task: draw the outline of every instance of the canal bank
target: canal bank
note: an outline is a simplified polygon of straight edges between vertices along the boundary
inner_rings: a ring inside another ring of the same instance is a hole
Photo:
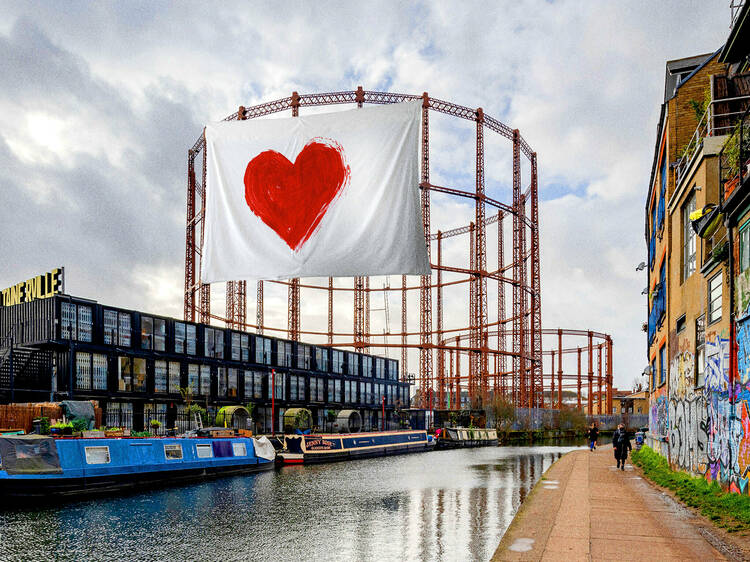
[[[592,453],[587,450],[576,450],[565,455],[548,469],[519,509],[493,556],[494,561],[525,560],[644,560],[648,559],[715,560],[731,559],[712,546],[693,522],[692,514],[646,482],[629,463],[623,471],[616,469],[611,447],[605,446]]]

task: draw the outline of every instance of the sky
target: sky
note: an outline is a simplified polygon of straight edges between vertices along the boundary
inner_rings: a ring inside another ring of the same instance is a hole
[[[644,211],[667,60],[716,51],[726,38],[731,20],[728,0],[601,2],[560,1],[448,2],[77,2],[0,2],[0,289],[63,265],[68,293],[109,304],[177,317],[182,317],[187,153],[207,122],[216,121],[244,107],[299,93],[353,90],[359,85],[372,90],[429,95],[483,111],[519,131],[538,154],[539,176],[543,327],[599,330],[613,336],[615,386],[627,388],[647,364],[644,323],[647,319],[644,272],[634,270],[646,257]],[[471,126],[436,116],[431,149],[432,181],[437,184],[473,188],[474,151]],[[502,138],[487,140],[487,194],[510,203],[510,145]],[[445,230],[468,224],[474,209],[450,198],[433,198],[432,223]],[[286,328],[286,292],[270,288],[265,303],[266,323]],[[325,304],[317,294],[303,294],[303,330],[324,326]],[[467,316],[464,295],[446,297],[446,319]],[[458,264],[467,252],[467,240],[446,242],[446,258]],[[385,327],[383,294],[373,294],[373,330]],[[391,331],[399,331],[397,294],[389,302]],[[350,331],[351,304],[337,301],[337,311]],[[401,283],[394,278],[373,280],[373,286]],[[253,293],[250,289],[248,318],[255,318]],[[489,256],[498,247],[487,230]],[[409,317],[409,327],[418,326],[418,313]],[[416,370],[416,358],[410,358],[409,372]]]

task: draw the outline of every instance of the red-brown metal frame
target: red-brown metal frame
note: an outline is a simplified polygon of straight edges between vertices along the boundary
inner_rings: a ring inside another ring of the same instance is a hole
[[[264,320],[264,284],[258,281],[255,324],[247,323],[247,290],[245,281],[231,281],[227,283],[225,317],[212,314],[210,286],[199,283],[205,200],[206,146],[203,134],[188,152],[188,175],[184,315],[187,320],[222,321],[234,329],[255,329],[258,333],[271,332],[297,340],[306,336],[325,337],[327,344],[360,350],[400,348],[402,380],[415,380],[418,386],[417,405],[426,406],[428,394],[434,395],[434,406],[460,408],[462,388],[468,391],[468,400],[477,405],[499,392],[521,406],[548,407],[553,400],[545,401],[545,379],[554,384],[553,374],[543,374],[540,288],[537,156],[518,132],[478,109],[473,109],[423,95],[365,91],[361,86],[354,91],[308,94],[293,92],[290,97],[246,108],[241,106],[224,120],[252,119],[284,111],[298,117],[301,108],[342,104],[386,104],[414,101],[422,101],[421,162],[420,182],[422,214],[427,248],[432,259],[432,241],[436,240],[437,258],[432,276],[422,276],[417,284],[410,284],[405,274],[399,287],[370,288],[369,277],[356,277],[349,286],[335,286],[331,277],[326,285],[312,285],[299,279],[270,282],[288,286],[288,327],[266,326]],[[476,183],[472,192],[430,183],[430,112],[437,112],[476,123]],[[512,146],[512,204],[507,204],[487,196],[485,189],[485,136],[488,131],[506,138]],[[401,340],[396,343],[373,342],[370,327],[370,295],[371,291],[401,291],[401,333],[389,332]],[[430,192],[474,200],[474,221],[468,225],[433,233],[430,214]],[[327,332],[301,329],[300,296],[301,288],[326,291],[328,303]],[[467,325],[445,328],[443,315],[444,301],[443,288],[468,283],[470,304]],[[354,291],[353,331],[334,332],[334,294],[343,291]],[[443,245],[447,238],[469,234],[469,268],[445,262]],[[487,227],[497,222],[498,255],[497,270],[487,270]],[[408,292],[419,291],[419,298],[410,301],[419,306],[419,331],[408,332]],[[488,316],[488,278],[497,282],[497,316],[492,322]],[[505,263],[503,225],[508,214],[512,222],[512,259]],[[605,339],[607,357],[607,403],[611,403],[611,338]],[[419,372],[412,379],[407,366],[409,349],[419,352]],[[568,376],[560,372],[561,353],[558,358],[557,405],[562,401],[562,389]],[[522,187],[522,157],[530,163],[530,183],[525,191]],[[512,286],[512,316],[507,316],[505,289]],[[461,372],[461,354],[469,355],[467,374]],[[459,280],[444,281],[443,271],[461,275]],[[589,352],[589,390],[593,381],[593,361]],[[433,327],[433,289],[437,316]],[[487,217],[487,204],[498,212]],[[196,177],[196,166],[201,166],[200,180]],[[592,350],[592,334],[587,349]],[[508,356],[513,364],[508,371]],[[433,374],[433,356],[437,371]]]

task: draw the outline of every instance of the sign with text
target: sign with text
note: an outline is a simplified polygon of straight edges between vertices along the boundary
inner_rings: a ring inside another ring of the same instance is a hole
[[[64,268],[56,268],[49,272],[41,274],[19,283],[0,291],[0,307],[8,307],[51,297],[64,291]]]

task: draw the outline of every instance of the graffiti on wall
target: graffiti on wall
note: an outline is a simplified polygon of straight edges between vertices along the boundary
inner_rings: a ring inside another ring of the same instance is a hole
[[[668,413],[666,395],[666,389],[663,387],[652,393],[650,400],[650,430],[654,437],[662,438],[667,436],[668,426]]]
[[[669,368],[669,408],[668,415],[669,425],[668,430],[671,461],[681,468],[699,474],[704,474],[707,469],[708,433],[708,415],[702,390],[695,391],[695,356],[689,349],[689,342],[684,340],[676,343]]]

